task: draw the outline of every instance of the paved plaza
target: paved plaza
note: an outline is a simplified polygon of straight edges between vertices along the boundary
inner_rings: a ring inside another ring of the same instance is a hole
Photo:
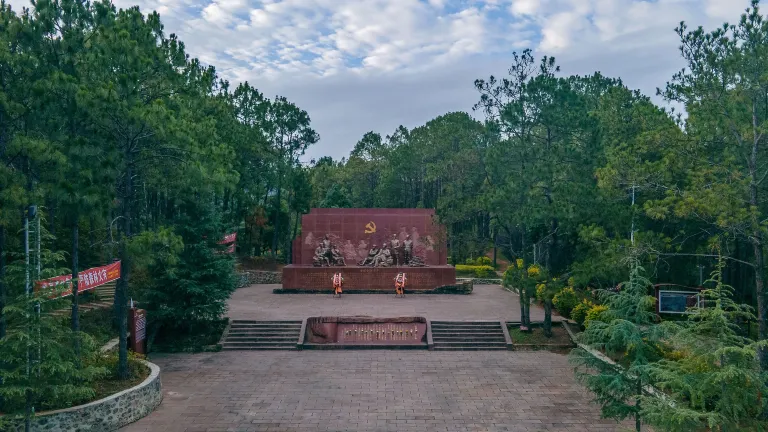
[[[546,352],[486,352],[374,351],[335,351],[264,352],[256,351],[156,356],[151,359],[161,367],[165,399],[154,413],[123,430],[127,432],[174,431],[391,431],[553,431],[574,432],[627,430],[612,421],[599,419],[598,407],[589,403],[589,394],[575,382],[565,355]]]
[[[564,431],[573,432],[629,430],[628,426],[600,419],[598,406],[590,403],[590,394],[575,382],[566,355],[542,351],[484,351],[308,350],[304,351],[226,351],[218,353],[154,355],[150,359],[161,367],[164,399],[160,407],[147,417],[123,429],[127,432],[173,431],[353,431]],[[367,315],[380,317],[423,316],[431,320],[519,320],[519,297],[495,285],[476,286],[473,295],[411,295],[399,300],[392,295],[347,295],[335,300],[331,295],[302,295],[272,294],[273,285],[255,285],[237,291],[231,299],[229,316],[234,319],[273,320],[302,319],[310,316]],[[542,320],[543,312],[534,306],[531,312],[533,320]]]
[[[340,298],[335,298],[330,294],[272,294],[272,290],[281,285],[252,285],[237,290],[230,299],[228,316],[233,319],[282,320],[294,319],[299,320],[312,316],[341,316],[364,315],[378,317],[420,316],[432,320],[496,320],[519,321],[520,317],[519,297],[497,285],[476,285],[472,294],[466,295],[411,294],[402,299],[394,297],[394,292],[386,294],[346,294]],[[543,308],[531,307],[531,317],[532,321],[542,321],[544,317]]]

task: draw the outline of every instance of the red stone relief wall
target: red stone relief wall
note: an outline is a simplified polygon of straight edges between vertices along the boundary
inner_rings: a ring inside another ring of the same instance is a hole
[[[421,256],[428,266],[447,265],[447,252],[445,231],[433,221],[435,214],[434,209],[326,209],[312,208],[310,213],[302,216],[302,235],[294,241],[293,265],[311,265],[315,250],[326,234],[339,249],[345,258],[347,266],[354,266],[366,257],[371,246],[375,244],[380,248],[385,241],[389,243],[394,233],[402,244],[408,234],[414,242],[414,256]]]

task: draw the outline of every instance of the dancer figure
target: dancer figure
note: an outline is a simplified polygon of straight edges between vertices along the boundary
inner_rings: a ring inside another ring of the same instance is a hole
[[[341,273],[335,273],[333,277],[334,298],[335,297],[340,297],[342,293],[342,290],[343,278]]]
[[[404,288],[406,284],[406,277],[405,273],[398,273],[398,274],[395,278],[396,297],[401,296],[399,297],[404,297]]]

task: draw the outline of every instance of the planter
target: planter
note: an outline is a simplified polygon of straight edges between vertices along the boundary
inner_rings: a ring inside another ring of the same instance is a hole
[[[567,350],[576,347],[576,344],[573,338],[573,335],[565,323],[556,321],[552,323],[553,330],[554,329],[559,327],[564,329],[568,336],[569,343],[523,343],[515,342],[513,337],[512,344],[512,349],[517,350]],[[543,323],[531,323],[531,329],[540,329],[543,325]],[[507,326],[519,326],[520,322],[506,322]]]
[[[150,414],[162,402],[162,389],[160,375],[160,369],[157,365],[144,361],[145,365],[150,368],[150,375],[140,384],[105,398],[82,405],[64,409],[39,413],[31,420],[31,431],[82,431],[105,432],[115,431]],[[23,421],[16,427],[16,431],[24,431]]]

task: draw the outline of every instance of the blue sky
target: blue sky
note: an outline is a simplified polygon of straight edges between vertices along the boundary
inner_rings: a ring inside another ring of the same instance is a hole
[[[750,0],[270,0],[113,0],[118,7],[140,6],[143,11],[159,11],[168,33],[178,33],[191,55],[216,66],[221,75],[233,82],[248,81],[268,96],[284,95],[307,111],[322,140],[308,151],[307,158],[329,155],[338,158],[346,155],[367,130],[391,134],[400,123],[412,129],[439,115],[453,111],[468,111],[479,98],[473,87],[474,79],[506,74],[512,52],[531,47],[537,55],[555,55],[564,74],[589,74],[600,70],[604,75],[621,77],[627,85],[651,95],[682,67],[674,28],[683,20],[693,27],[700,25],[711,29],[725,21],[736,22]],[[26,0],[10,0],[15,8],[28,5]]]

